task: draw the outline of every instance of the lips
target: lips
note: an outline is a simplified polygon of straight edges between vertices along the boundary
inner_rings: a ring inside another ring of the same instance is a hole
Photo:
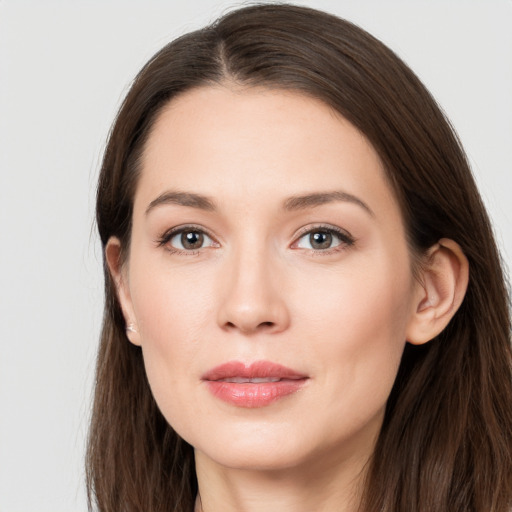
[[[277,382],[281,381],[281,378],[277,377],[259,378],[254,378],[234,377],[228,377],[230,378],[220,379],[216,382],[221,382],[244,383],[254,383],[273,382]]]
[[[239,407],[253,408],[266,406],[297,391],[302,388],[308,379],[306,375],[281,365],[267,361],[257,361],[248,366],[241,362],[231,361],[211,369],[201,377],[212,394],[223,401]]]

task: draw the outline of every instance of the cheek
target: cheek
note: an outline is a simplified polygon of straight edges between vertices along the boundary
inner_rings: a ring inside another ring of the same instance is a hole
[[[303,313],[298,315],[308,339],[316,339],[302,356],[318,362],[317,374],[327,383],[323,388],[333,390],[328,398],[328,406],[341,414],[352,409],[356,424],[358,411],[365,415],[375,413],[385,405],[395,379],[405,343],[405,335],[409,318],[411,294],[411,283],[409,273],[391,272],[392,266],[384,262],[378,263],[374,261],[373,266],[362,265],[360,269],[352,268],[350,272],[334,274],[311,288],[301,305]],[[365,410],[361,410],[361,404],[366,404]]]
[[[207,281],[210,273],[193,268],[183,268],[172,266],[168,260],[168,255],[162,251],[159,255],[151,254],[134,261],[130,268],[131,272],[130,284],[132,299],[142,337],[148,345],[153,345],[160,350],[166,351],[174,347],[179,351],[182,345],[186,346],[198,340],[201,329],[206,323],[211,314],[212,306],[212,283]]]
[[[192,408],[188,400],[182,400],[189,395],[189,388],[195,361],[201,356],[201,347],[204,351],[205,327],[211,319],[212,300],[204,279],[199,279],[196,273],[188,276],[175,271],[171,274],[164,266],[159,268],[155,265],[151,273],[146,271],[138,273],[134,267],[132,275],[132,298],[142,342],[142,349],[146,371],[149,383],[157,403],[169,422],[174,424],[174,419],[184,413],[184,409]],[[178,406],[180,415],[176,414]]]
[[[304,319],[319,331],[328,332],[342,340],[359,333],[359,343],[373,344],[376,333],[380,333],[379,338],[395,338],[394,334],[403,336],[411,307],[412,291],[412,278],[408,270],[408,258],[388,258],[381,256],[361,259],[355,264],[336,270],[317,272],[304,272],[293,277],[293,281],[302,283],[295,291],[297,306],[300,310],[297,315],[299,323]]]

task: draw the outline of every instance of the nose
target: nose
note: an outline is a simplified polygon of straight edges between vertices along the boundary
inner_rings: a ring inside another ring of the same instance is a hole
[[[290,321],[290,315],[288,310],[282,273],[263,250],[253,252],[247,249],[242,251],[226,262],[226,271],[221,279],[219,294],[220,302],[218,310],[218,324],[223,330],[240,332],[247,335],[265,332],[269,334],[282,332],[288,328]]]

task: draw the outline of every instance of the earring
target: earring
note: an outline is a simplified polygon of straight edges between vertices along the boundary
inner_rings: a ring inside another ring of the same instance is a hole
[[[135,327],[135,324],[133,323],[131,323],[126,326],[126,331],[129,332],[136,333],[138,332]]]

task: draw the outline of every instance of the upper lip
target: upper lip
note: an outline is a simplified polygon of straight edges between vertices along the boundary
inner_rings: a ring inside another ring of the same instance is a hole
[[[207,381],[216,381],[229,378],[248,378],[246,379],[263,378],[293,379],[295,380],[307,378],[307,376],[297,371],[279,364],[268,361],[260,360],[248,365],[239,361],[229,361],[213,368],[205,373],[201,378]]]

